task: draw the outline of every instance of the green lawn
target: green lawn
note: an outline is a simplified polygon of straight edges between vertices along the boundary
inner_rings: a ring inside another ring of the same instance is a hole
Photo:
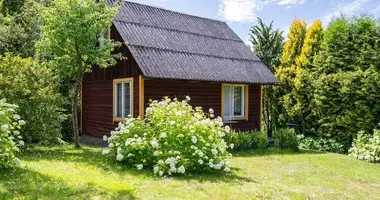
[[[287,151],[272,149],[264,151],[256,151],[235,153],[234,157],[230,160],[234,166],[232,175],[227,176],[222,173],[212,174],[193,174],[185,177],[161,178],[153,176],[151,172],[146,171],[140,172],[122,165],[110,163],[101,154],[102,149],[86,147],[80,150],[76,150],[71,147],[61,147],[49,148],[35,147],[21,155],[22,167],[0,171],[0,199],[210,199],[332,199],[380,199],[380,165],[362,162],[344,155],[332,154],[321,154],[309,152],[294,153]]]

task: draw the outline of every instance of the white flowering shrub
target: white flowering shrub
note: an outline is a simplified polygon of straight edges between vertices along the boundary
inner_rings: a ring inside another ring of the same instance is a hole
[[[0,102],[0,168],[8,167],[14,164],[20,165],[20,160],[16,157],[16,153],[20,151],[19,147],[24,145],[22,138],[19,131],[20,127],[25,124],[25,121],[21,120],[19,115],[16,114],[15,109],[17,109],[17,105],[7,104],[4,98]]]
[[[375,129],[373,134],[374,135],[366,134],[362,131],[358,134],[356,139],[354,139],[352,146],[349,150],[349,156],[351,156],[361,160],[364,160],[368,162],[375,162],[380,163],[380,130]]]
[[[224,126],[221,117],[214,118],[214,112],[211,108],[208,114],[205,114],[200,106],[194,109],[189,105],[190,97],[186,97],[186,100],[180,101],[176,99],[165,98],[161,101],[152,101],[146,111],[146,116],[144,120],[137,118],[131,118],[126,122],[120,123],[117,129],[112,132],[110,137],[104,136],[104,140],[108,141],[110,147],[102,152],[105,154],[111,154],[115,160],[128,164],[140,170],[144,168],[152,169],[154,173],[161,176],[165,175],[184,174],[187,172],[209,171],[222,170],[226,172],[230,172],[230,163],[225,160],[228,156],[232,156],[227,151],[227,145],[223,138],[230,130],[229,126]]]

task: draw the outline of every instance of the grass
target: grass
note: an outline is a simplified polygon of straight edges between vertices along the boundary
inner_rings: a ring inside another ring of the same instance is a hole
[[[232,175],[226,175],[222,173],[204,174],[193,174],[183,177],[165,178],[155,177],[148,171],[141,172],[117,163],[111,163],[106,157],[102,156],[100,148],[85,147],[79,150],[68,146],[51,148],[43,147],[34,147],[21,155],[22,167],[12,169],[0,170],[0,199],[210,199],[348,199],[380,199],[380,165],[368,163],[356,160],[345,155],[333,154],[321,154],[310,152],[294,152],[276,149],[249,151],[236,153],[230,161],[234,167]]]

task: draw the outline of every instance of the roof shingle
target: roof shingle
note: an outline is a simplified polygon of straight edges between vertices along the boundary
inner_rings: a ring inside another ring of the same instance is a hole
[[[278,83],[278,81],[263,63],[259,60],[236,34],[232,30],[225,22],[198,17],[149,6],[132,2],[124,1],[113,23],[125,42],[128,42],[128,47],[143,73],[145,77],[158,78],[192,80],[226,82],[248,83],[271,84]]]

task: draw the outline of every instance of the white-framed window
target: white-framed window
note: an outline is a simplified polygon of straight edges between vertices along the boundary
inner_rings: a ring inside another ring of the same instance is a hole
[[[105,40],[109,40],[110,38],[110,29],[109,29],[105,31],[104,31],[100,34],[102,39],[100,40],[99,45],[101,47],[103,47],[108,44],[107,43]]]
[[[222,95],[223,101],[222,99],[223,115],[223,119],[227,121],[232,120],[247,120],[248,113],[248,87],[249,86],[245,85],[244,85],[222,84],[223,96]]]
[[[114,121],[118,121],[122,120],[126,118],[133,113],[133,78],[127,78],[123,79],[114,79],[113,84],[113,115]]]

